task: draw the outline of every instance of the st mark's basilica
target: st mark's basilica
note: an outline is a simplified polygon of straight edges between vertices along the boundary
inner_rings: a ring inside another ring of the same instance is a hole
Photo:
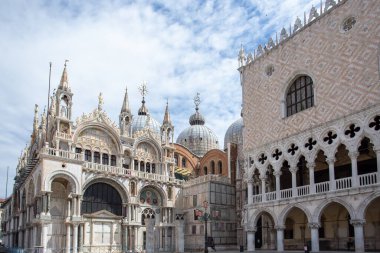
[[[326,0],[317,8],[313,6],[309,13],[297,18],[290,28],[283,28],[278,35],[248,54],[242,46],[238,54],[238,70],[242,91],[242,112],[225,133],[224,143],[218,139],[202,114],[201,94],[194,97],[194,112],[189,117],[189,127],[177,130],[172,122],[168,103],[160,119],[154,119],[149,112],[149,100],[146,96],[146,84],[140,86],[141,100],[138,111],[131,110],[127,92],[120,98],[121,108],[117,125],[104,113],[102,93],[98,98],[98,107],[74,120],[72,111],[81,109],[74,107],[68,68],[65,64],[60,82],[50,100],[50,108],[39,116],[38,105],[34,111],[33,130],[29,144],[20,156],[12,194],[2,205],[1,230],[6,247],[30,252],[57,253],[100,252],[186,252],[203,250],[206,229],[217,249],[244,249],[250,252],[260,249],[282,251],[307,249],[313,252],[351,250],[358,252],[380,251],[380,2],[376,0]],[[179,137],[174,140],[175,129]]]

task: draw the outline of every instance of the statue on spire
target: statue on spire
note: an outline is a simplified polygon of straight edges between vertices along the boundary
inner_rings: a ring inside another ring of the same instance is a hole
[[[104,103],[102,94],[101,91],[98,97],[98,110],[101,111],[102,111],[102,108]]]
[[[139,88],[140,94],[142,95],[143,99],[144,102],[144,99],[148,92],[146,83],[145,80]]]
[[[199,97],[200,93],[198,91],[197,94],[194,98],[194,103],[196,107],[197,108],[195,108],[197,112],[199,109],[199,104],[201,103],[200,96]]]

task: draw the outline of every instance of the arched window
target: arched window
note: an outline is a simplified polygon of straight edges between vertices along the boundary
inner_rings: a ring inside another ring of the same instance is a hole
[[[218,161],[218,164],[219,174],[222,174],[222,162],[220,161]]]
[[[215,162],[213,161],[211,161],[211,174],[215,174]]]
[[[122,216],[122,203],[120,195],[115,188],[105,183],[95,183],[88,187],[85,192],[83,196],[82,207],[82,214],[85,213],[90,214],[102,210],[106,210],[116,215]]]
[[[312,79],[308,76],[300,76],[295,80],[289,88],[287,92],[286,101],[286,116],[290,116],[296,113],[311,107],[314,105],[314,98],[313,83]]]
[[[102,164],[104,165],[108,165],[109,163],[109,158],[108,154],[102,154]]]
[[[207,170],[207,166],[205,166],[204,169],[204,175],[207,175],[208,171]]]
[[[100,163],[100,153],[98,152],[94,152],[94,163]]]
[[[89,150],[85,150],[85,161],[87,161],[91,162],[92,158],[91,157],[91,151]]]
[[[185,168],[186,168],[186,158],[182,158],[182,167]]]
[[[111,166],[116,166],[116,156],[115,155],[111,155]]]
[[[176,153],[174,156],[176,166],[179,166],[178,160],[178,156]]]

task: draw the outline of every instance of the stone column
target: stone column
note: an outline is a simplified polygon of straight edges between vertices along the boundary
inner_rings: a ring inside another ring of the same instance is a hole
[[[350,223],[354,226],[355,240],[355,252],[365,252],[364,242],[364,238],[363,227],[365,223],[365,220],[351,220]]]
[[[125,224],[122,225],[123,231],[123,236],[122,247],[124,252],[128,250],[128,226]]]
[[[262,202],[265,202],[266,200],[266,196],[265,185],[266,175],[262,175],[261,177],[260,175],[261,183],[261,190],[262,198]]]
[[[48,237],[47,239],[48,228],[48,224],[46,223],[42,223],[41,226],[42,226],[42,230],[41,245],[43,248],[43,252],[46,252],[47,246]]]
[[[77,195],[77,215],[80,216],[81,214],[81,201],[82,199],[80,195]]]
[[[68,198],[67,203],[67,217],[70,217],[71,215],[71,198]]]
[[[377,165],[377,181],[379,184],[380,180],[380,147],[376,147],[378,148],[374,148],[375,153],[376,151]]]
[[[281,199],[280,190],[281,190],[280,186],[281,188],[280,183],[280,177],[282,174],[283,173],[279,170],[280,171],[274,171],[274,173],[276,181],[276,198],[277,200]]]
[[[335,191],[336,187],[335,182],[335,177],[334,164],[336,160],[334,155],[334,157],[328,157],[326,160],[329,166],[329,177],[330,191]]]
[[[313,162],[309,163],[308,161],[307,166],[309,170],[309,174],[310,188],[310,194],[314,194],[315,192],[315,186],[314,173],[315,163]]]
[[[292,196],[293,198],[297,196],[298,195],[297,192],[297,188],[296,175],[298,168],[295,166],[291,166],[290,169],[289,169],[292,175]]]
[[[164,239],[164,250],[167,251],[168,249],[169,242],[168,241],[168,233],[169,229],[170,228],[166,227],[163,229],[165,230]]]
[[[184,220],[182,219],[183,220],[179,219],[181,220],[176,220],[176,246],[175,251],[178,252],[184,252],[184,240],[185,242],[184,235]]]
[[[352,187],[358,187],[359,185],[358,177],[357,164],[357,158],[359,154],[359,152],[357,151],[350,151],[349,154],[348,154],[351,160],[352,172]]]
[[[309,227],[311,230],[311,237],[312,245],[311,251],[315,252],[319,252],[319,235],[318,230],[320,226],[319,223],[308,223]]]
[[[26,228],[25,230],[24,243],[23,247],[27,249],[28,247],[29,249],[29,240],[30,242],[29,237],[29,228]]]
[[[111,222],[110,233],[110,244],[111,246],[114,245],[114,224],[115,223]]]
[[[154,253],[155,238],[154,237],[154,230],[155,220],[153,219],[147,218],[145,219],[146,229],[146,253]]]
[[[72,250],[73,248],[72,253],[77,253],[78,251],[78,224],[73,224],[73,237],[72,241],[73,243]]]
[[[247,251],[250,252],[254,252],[255,250],[255,234],[256,230],[251,228],[252,229],[247,229]]]
[[[65,253],[70,253],[71,247],[71,224],[67,223],[66,226],[66,243],[65,247],[66,245]]]
[[[283,226],[276,226],[275,228],[277,231],[277,251],[282,252],[284,251],[284,231],[285,227]]]
[[[137,251],[138,243],[138,228],[136,225],[134,228],[134,241],[135,239],[134,243],[134,247],[135,251]]]
[[[33,248],[37,246],[37,229],[38,229],[37,225],[34,225],[33,228],[33,244],[32,246]]]
[[[72,215],[75,216],[77,216],[77,196],[75,196],[72,198],[73,204],[73,211]]]
[[[79,250],[77,251],[82,252],[83,252],[84,236],[84,225],[83,223],[79,225],[80,232],[79,241]]]
[[[253,202],[253,179],[248,179],[247,183],[248,191],[248,204],[252,204]]]

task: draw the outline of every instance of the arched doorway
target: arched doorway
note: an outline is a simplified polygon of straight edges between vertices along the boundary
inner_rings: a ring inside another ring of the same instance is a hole
[[[354,228],[350,222],[351,218],[349,213],[347,209],[341,204],[336,202],[332,202],[325,206],[320,216],[320,223],[323,222],[323,226],[324,238],[320,237],[319,241],[320,245],[320,250],[347,250],[347,246],[354,241]]]
[[[304,245],[310,244],[311,237],[310,233],[310,229],[308,226],[308,219],[304,211],[297,207],[294,207],[289,210],[284,218],[284,223],[285,227],[284,232],[284,250],[302,250],[304,247]]]
[[[364,233],[365,238],[364,239],[364,244],[367,251],[379,251],[380,249],[380,211],[379,213],[380,207],[380,197],[378,197],[373,200],[370,203],[366,208],[365,216]]]
[[[275,239],[274,222],[272,217],[269,213],[265,212],[262,212],[257,219],[256,225],[255,240],[255,248],[258,249],[275,249],[276,246]]]

